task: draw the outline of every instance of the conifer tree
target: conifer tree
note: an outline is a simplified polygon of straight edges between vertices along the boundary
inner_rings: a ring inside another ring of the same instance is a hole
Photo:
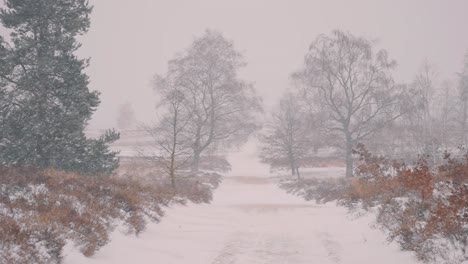
[[[42,168],[51,167],[88,173],[104,173],[112,171],[117,165],[116,153],[109,150],[108,144],[118,138],[118,134],[112,131],[98,139],[87,139],[84,133],[85,126],[100,103],[99,92],[88,90],[89,78],[84,72],[90,60],[78,58],[75,53],[81,46],[76,37],[87,32],[90,25],[90,14],[92,9],[87,0],[5,0],[5,7],[0,10],[0,20],[3,26],[11,32],[9,37],[0,38],[0,102],[0,164],[7,165],[32,166]]]

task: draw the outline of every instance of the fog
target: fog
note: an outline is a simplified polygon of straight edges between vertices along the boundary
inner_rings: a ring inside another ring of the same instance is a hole
[[[196,0],[0,0],[0,264],[21,263],[54,264],[156,263],[171,264],[337,263],[350,264],[468,264],[468,1],[462,0],[340,0]]]
[[[291,1],[209,1],[95,0],[89,2],[94,5],[90,31],[82,38],[83,46],[80,52],[82,56],[92,58],[88,72],[91,78],[90,88],[100,91],[102,103],[90,123],[90,129],[103,129],[115,126],[118,106],[128,101],[132,104],[139,121],[148,122],[154,118],[156,99],[150,82],[156,73],[164,73],[167,69],[167,61],[177,53],[189,46],[195,36],[201,35],[207,28],[217,30],[233,41],[236,48],[243,51],[248,64],[241,73],[245,79],[254,82],[259,95],[263,98],[266,111],[273,107],[284,89],[290,86],[289,75],[302,65],[304,56],[312,40],[320,34],[327,34],[336,28],[378,41],[378,47],[387,49],[389,53],[398,63],[394,77],[401,81],[411,81],[425,59],[436,65],[440,79],[451,79],[460,69],[464,53],[468,46],[468,35],[463,31],[468,22],[468,3],[462,0],[444,1]]]

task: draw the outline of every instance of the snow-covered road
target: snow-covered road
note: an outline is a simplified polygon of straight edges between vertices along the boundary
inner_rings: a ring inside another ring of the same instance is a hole
[[[352,217],[346,213],[346,209],[330,204],[318,205],[287,194],[276,186],[276,180],[263,177],[249,177],[246,175],[226,177],[219,189],[215,191],[214,201],[209,204],[170,208],[160,224],[150,224],[148,228],[140,237],[126,236],[117,232],[113,235],[112,242],[103,248],[93,258],[85,258],[74,250],[68,250],[65,263],[70,264],[139,263],[184,264],[237,264],[314,263],[320,264],[333,263],[376,264],[417,263],[411,253],[400,251],[395,244],[388,244],[380,231],[370,228],[371,217]]]

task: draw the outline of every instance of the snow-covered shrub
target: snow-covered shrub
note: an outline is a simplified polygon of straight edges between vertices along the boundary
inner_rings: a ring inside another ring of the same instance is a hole
[[[460,159],[453,158],[447,153],[445,157],[445,163],[437,168],[432,168],[428,165],[427,157],[420,157],[414,165],[408,165],[402,162],[391,161],[384,158],[371,155],[361,145],[356,152],[361,157],[357,185],[361,187],[366,186],[374,195],[356,197],[363,202],[373,199],[373,205],[378,207],[377,222],[389,232],[389,239],[398,241],[403,249],[414,250],[419,259],[429,262],[437,262],[437,259],[443,259],[449,263],[460,263],[463,258],[459,256],[466,256],[468,229],[468,154]]]
[[[361,144],[354,152],[360,156],[357,168],[357,173],[354,178],[338,180],[313,180],[290,182],[284,182],[280,185],[289,192],[295,193],[309,200],[324,201],[337,200],[339,204],[346,206],[351,209],[376,209],[378,225],[388,233],[389,240],[395,240],[401,245],[402,249],[415,251],[419,259],[428,262],[438,263],[441,259],[446,263],[460,263],[468,258],[468,153],[460,158],[453,158],[450,154],[445,154],[445,163],[437,168],[432,168],[428,165],[427,157],[420,157],[415,164],[409,165],[399,161],[389,160],[383,157],[373,155]]]
[[[27,217],[19,218],[1,213],[0,216],[0,263],[16,263],[20,264],[37,263],[60,263],[62,260],[62,249],[65,243],[64,239],[60,236],[59,232],[43,223],[39,223],[35,217]],[[17,220],[22,219],[21,223]]]
[[[148,220],[157,221],[164,214],[161,207],[173,202],[182,203],[184,199],[176,198],[173,192],[155,185],[143,185],[136,181],[106,177],[86,177],[76,174],[53,170],[39,171],[32,169],[14,169],[0,168],[0,176],[0,242],[0,263],[61,263],[61,252],[65,240],[69,240],[75,243],[84,255],[91,256],[97,250],[109,242],[109,233],[114,230],[116,223],[122,223],[127,227],[129,232],[137,234],[144,230]]]
[[[196,203],[211,202],[212,192],[220,183],[220,175],[213,173],[208,173],[179,179],[178,188],[173,190],[168,181],[142,182],[135,179],[84,176],[77,174],[50,169],[41,171],[27,168],[0,168],[0,263],[62,263],[62,250],[66,240],[72,241],[85,256],[90,256],[110,241],[109,235],[117,225],[124,225],[130,234],[138,234],[142,232],[149,221],[158,221],[163,215],[162,207],[175,203],[183,204],[188,200]]]

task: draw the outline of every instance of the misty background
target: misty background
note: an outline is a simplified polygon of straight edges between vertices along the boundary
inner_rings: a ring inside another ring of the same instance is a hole
[[[151,82],[155,74],[167,72],[167,62],[179,51],[183,50],[198,36],[208,28],[220,31],[229,39],[233,40],[237,49],[243,52],[248,65],[241,72],[241,77],[254,83],[257,91],[264,101],[264,107],[267,112],[273,107],[284,90],[290,86],[289,75],[302,65],[304,56],[311,42],[320,34],[327,34],[336,28],[377,41],[376,48],[385,48],[398,63],[394,76],[396,82],[408,82],[412,80],[425,59],[436,67],[439,81],[454,79],[461,66],[468,41],[464,26],[468,24],[468,2],[463,0],[443,1],[374,1],[370,0],[348,1],[277,1],[257,0],[222,1],[206,0],[195,1],[115,0],[90,0],[94,8],[91,17],[91,27],[88,33],[79,39],[83,45],[78,55],[91,58],[91,64],[87,71],[91,79],[90,89],[100,91],[102,102],[88,126],[92,130],[115,127],[119,106],[127,102],[131,104],[138,122],[149,122],[154,120],[156,99]]]
[[[219,0],[0,0],[0,221],[0,263],[72,264],[139,263],[231,263],[295,263],[468,264],[468,37],[466,33],[468,0],[407,1]]]

